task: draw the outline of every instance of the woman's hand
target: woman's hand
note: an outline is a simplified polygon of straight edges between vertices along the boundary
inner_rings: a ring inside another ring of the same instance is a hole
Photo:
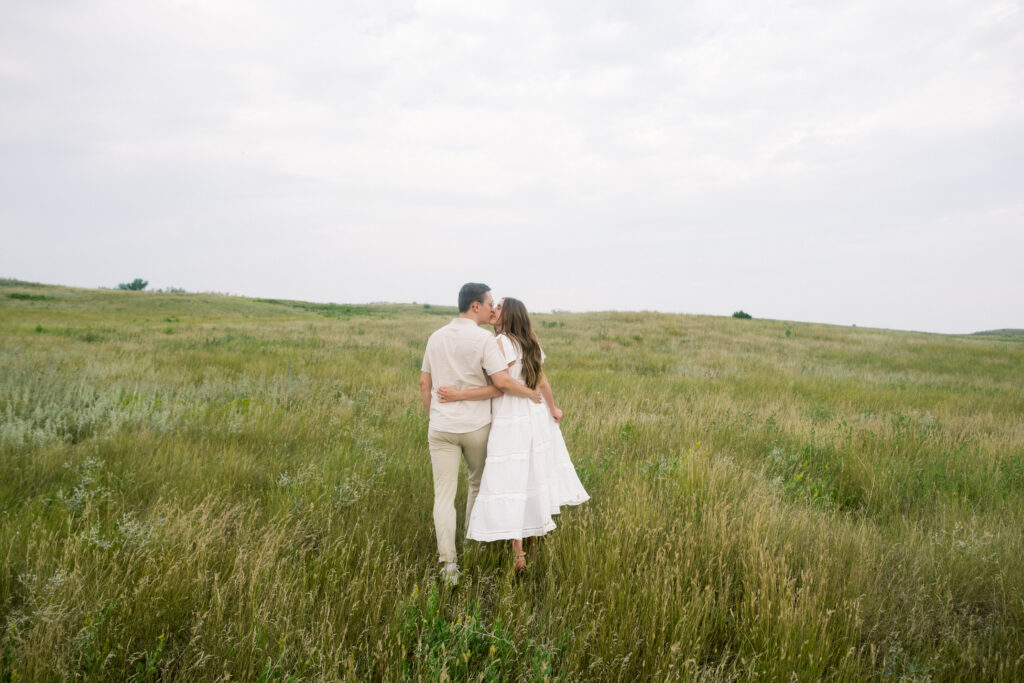
[[[462,392],[451,386],[442,386],[437,389],[437,398],[440,403],[445,403],[456,402],[462,400]]]
[[[552,417],[556,423],[560,423],[563,416],[563,411],[557,407],[553,407],[550,412]]]

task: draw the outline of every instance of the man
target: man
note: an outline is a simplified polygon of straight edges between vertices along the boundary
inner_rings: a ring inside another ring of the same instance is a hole
[[[428,441],[432,464],[434,487],[434,503],[433,514],[440,562],[444,563],[441,575],[448,584],[455,585],[459,579],[455,541],[457,518],[454,502],[457,488],[460,458],[465,460],[468,468],[468,492],[466,510],[467,525],[479,490],[484,465],[491,420],[490,400],[441,403],[436,399],[436,390],[442,386],[454,386],[459,389],[480,388],[491,382],[502,392],[539,401],[541,395],[509,376],[507,364],[492,334],[478,326],[493,320],[494,302],[489,286],[481,283],[467,283],[459,290],[459,316],[432,334],[428,341],[422,365],[420,392],[424,407],[429,415]]]

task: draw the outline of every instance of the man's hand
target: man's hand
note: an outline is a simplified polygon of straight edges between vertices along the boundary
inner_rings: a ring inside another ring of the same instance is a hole
[[[543,398],[542,392],[538,389],[537,390],[533,390],[532,395],[528,396],[530,400],[538,404],[542,402]]]
[[[463,393],[459,391],[453,386],[440,386],[436,393],[439,403],[445,403],[454,402],[462,400],[461,393]]]

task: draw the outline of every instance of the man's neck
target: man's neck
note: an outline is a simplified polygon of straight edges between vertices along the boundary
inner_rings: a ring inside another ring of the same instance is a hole
[[[471,313],[463,313],[459,315],[459,318],[469,320],[475,324],[479,325],[480,324]]]

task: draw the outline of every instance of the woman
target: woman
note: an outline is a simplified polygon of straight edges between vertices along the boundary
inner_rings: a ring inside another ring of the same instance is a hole
[[[496,306],[494,323],[498,344],[508,363],[510,375],[533,389],[539,389],[543,398],[540,404],[529,399],[503,394],[493,386],[461,391],[451,387],[440,387],[438,397],[441,402],[492,399],[492,421],[481,487],[468,524],[467,537],[481,541],[512,539],[516,572],[526,568],[522,538],[543,535],[556,527],[552,516],[559,513],[560,505],[577,505],[589,499],[572,465],[559,425],[564,413],[555,406],[551,388],[541,369],[545,356],[534,333],[528,312],[521,301],[507,296]]]

